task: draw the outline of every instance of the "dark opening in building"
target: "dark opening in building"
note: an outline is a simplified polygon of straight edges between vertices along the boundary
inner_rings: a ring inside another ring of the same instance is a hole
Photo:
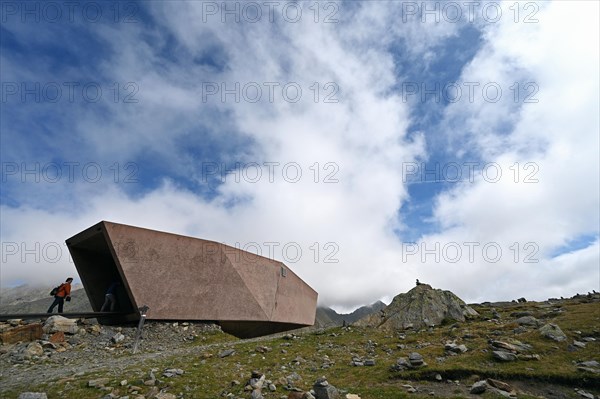
[[[128,287],[116,264],[114,254],[115,250],[109,242],[102,228],[94,226],[83,233],[66,241],[73,260],[77,266],[81,280],[84,286],[93,310],[98,313],[104,304],[106,292],[113,282],[120,282],[114,293],[116,297],[115,316],[98,318],[100,322],[108,324],[138,320],[138,313],[129,293]]]

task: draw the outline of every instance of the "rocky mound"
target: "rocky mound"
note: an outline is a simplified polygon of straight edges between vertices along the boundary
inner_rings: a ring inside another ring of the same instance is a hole
[[[389,305],[377,314],[373,314],[358,321],[355,325],[368,326],[392,330],[412,328],[418,329],[440,324],[444,321],[464,321],[468,317],[478,316],[477,312],[468,306],[461,299],[451,292],[433,288],[426,284],[420,284],[406,293],[397,295]]]

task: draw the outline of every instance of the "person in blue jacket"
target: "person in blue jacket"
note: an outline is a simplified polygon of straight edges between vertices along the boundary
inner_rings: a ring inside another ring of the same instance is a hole
[[[101,312],[107,311],[114,312],[117,300],[116,299],[116,293],[117,289],[120,285],[120,281],[113,281],[107,290],[105,296],[105,300],[103,306],[102,304]]]

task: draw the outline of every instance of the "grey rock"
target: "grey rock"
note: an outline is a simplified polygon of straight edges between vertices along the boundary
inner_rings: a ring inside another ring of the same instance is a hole
[[[116,344],[121,342],[125,340],[125,336],[123,334],[119,333],[118,333],[111,337],[111,342],[115,343]]]
[[[321,387],[325,387],[329,385],[328,381],[327,381],[326,377],[319,377],[316,381],[314,385],[315,386]]]
[[[513,340],[509,343],[507,342],[491,340],[491,345],[493,349],[515,353],[526,352],[531,350],[532,346],[528,344],[523,343],[517,340]]]
[[[463,344],[459,344],[457,348],[460,352],[460,353],[464,353],[468,351],[467,347]]]
[[[219,352],[218,356],[221,358],[227,357],[232,355],[236,352],[235,351],[234,349],[227,349],[220,352]]]
[[[325,377],[318,378],[313,386],[313,391],[314,389],[316,399],[337,399],[341,397],[338,391],[333,385],[329,384]]]
[[[269,352],[273,349],[272,348],[265,346],[259,346],[254,350],[260,353],[264,353]]]
[[[365,359],[364,364],[366,366],[374,366],[375,364],[375,360],[373,359]]]
[[[493,357],[498,360],[506,362],[515,361],[517,360],[517,356],[514,354],[509,352],[503,351],[498,351],[492,351]]]
[[[587,392],[580,389],[575,389],[575,392],[581,396],[587,399],[595,399],[593,394]]]
[[[25,393],[21,393],[18,397],[18,399],[48,399],[46,393],[26,392]]]
[[[411,367],[410,364],[406,358],[398,358],[396,362],[391,368],[394,371],[402,371]]]
[[[463,353],[467,351],[467,347],[463,344],[458,345],[455,343],[446,343],[445,346],[445,350],[450,351],[456,353]]]
[[[26,358],[30,358],[34,356],[42,356],[44,352],[43,349],[42,345],[41,345],[37,342],[32,342],[27,345],[27,346],[24,351],[23,354]]]
[[[592,360],[590,361],[586,361],[577,363],[578,366],[594,368],[600,368],[600,364],[598,361]]]
[[[425,365],[424,358],[423,360],[423,356],[416,352],[413,352],[409,354],[409,356],[408,360],[411,366],[416,367]]]
[[[457,345],[456,343],[446,343],[444,347],[445,350],[452,351],[456,349]]]
[[[170,378],[176,376],[183,375],[184,373],[185,372],[181,369],[176,369],[170,368],[172,369],[166,369],[163,373],[162,375],[167,378]]]
[[[88,383],[88,387],[102,387],[106,385],[110,381],[109,378],[97,378],[99,379],[89,380]]]
[[[549,339],[559,342],[566,340],[567,338],[563,331],[561,330],[559,326],[555,324],[549,323],[540,328],[539,331],[541,335]]]
[[[586,343],[580,341],[574,340],[573,345],[574,346],[580,348],[584,348],[586,347]]]
[[[76,334],[79,329],[76,320],[67,318],[57,315],[56,316],[52,316],[47,319],[42,328],[45,333],[50,334],[61,331],[67,333],[72,334]]]
[[[57,347],[54,343],[46,341],[45,341],[41,343],[43,349],[47,349],[56,350],[57,348]]]
[[[286,381],[288,384],[293,386],[295,382],[303,381],[302,380],[302,378],[298,373],[294,372],[292,373],[286,377]]]
[[[263,386],[265,381],[265,377],[266,376],[262,375],[259,377],[254,377],[250,379],[249,384],[254,390],[258,390],[262,389]]]
[[[488,385],[486,381],[485,380],[481,380],[472,385],[470,392],[472,394],[481,394],[485,392],[488,387]]]
[[[539,320],[532,316],[525,316],[518,318],[516,321],[517,324],[521,325],[538,327],[541,323]]]

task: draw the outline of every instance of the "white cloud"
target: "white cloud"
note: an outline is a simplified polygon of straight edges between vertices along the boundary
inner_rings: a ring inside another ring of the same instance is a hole
[[[147,151],[160,154],[168,165],[140,165],[141,175],[145,167],[198,177],[202,161],[181,153],[180,140],[204,127],[224,145],[219,151],[246,138],[253,145],[221,154],[231,169],[234,162],[280,162],[271,184],[263,164],[261,182],[235,181],[232,175],[218,189],[217,196],[210,200],[166,178],[158,188],[139,196],[126,196],[122,187],[103,180],[97,184],[22,185],[20,199],[47,191],[49,196],[15,208],[2,204],[2,242],[60,242],[102,219],[235,244],[260,243],[265,254],[267,242],[279,242],[274,258],[286,260],[280,249],[287,243],[298,243],[303,251],[301,261],[289,265],[320,293],[321,303],[349,308],[408,290],[416,277],[471,300],[514,298],[524,287],[513,281],[527,281],[543,272],[548,285],[531,288],[532,296],[557,296],[556,276],[568,274],[569,267],[589,271],[598,256],[597,245],[554,259],[546,259],[531,268],[506,260],[494,265],[464,262],[454,265],[423,263],[416,256],[403,263],[403,248],[393,230],[399,226],[396,213],[408,196],[402,177],[402,164],[425,155],[421,136],[411,142],[405,135],[412,110],[390,89],[400,81],[389,49],[394,40],[406,40],[415,60],[435,56],[431,49],[456,33],[460,24],[398,23],[399,9],[391,2],[364,2],[353,11],[351,24],[316,24],[307,18],[296,24],[223,24],[216,18],[202,24],[201,3],[182,3],[181,9],[152,1],[150,11],[158,24],[149,34],[137,26],[101,30],[99,34],[115,43],[113,56],[102,65],[104,73],[140,83],[138,105],[113,104],[109,114],[83,113],[71,133],[90,144],[80,155],[122,162]],[[539,85],[539,104],[525,104],[517,115],[511,103],[457,105],[447,108],[447,121],[471,128],[463,134],[447,130],[446,136],[460,136],[455,145],[467,143],[484,159],[500,163],[504,171],[515,162],[534,162],[540,166],[537,184],[518,184],[505,180],[495,184],[480,181],[441,195],[434,215],[443,231],[422,239],[442,242],[537,242],[541,256],[581,234],[597,233],[598,201],[597,117],[597,75],[585,75],[598,69],[597,37],[578,26],[597,26],[593,10],[582,16],[555,2],[540,12],[540,24],[534,26],[505,22],[487,30],[485,45],[463,73],[462,80],[492,79],[506,86],[514,77],[531,75]],[[223,102],[213,97],[208,103],[202,102],[202,82],[295,82],[303,88],[303,99],[295,104],[281,100],[281,91],[273,103]],[[2,286],[21,280],[47,284],[75,271],[69,261],[32,263],[16,254],[1,265]],[[227,63],[223,71],[189,63],[213,46],[217,37]],[[339,86],[338,103],[314,103],[310,86],[334,81]],[[302,167],[302,179],[295,184],[284,180],[281,167],[294,161]],[[586,290],[585,273],[576,274],[565,290]],[[498,136],[496,126],[508,118],[516,124],[511,135]],[[163,60],[157,48],[174,44],[175,62]],[[339,183],[323,184],[325,176],[334,170]],[[319,162],[319,183],[314,183],[314,163]],[[324,263],[324,256],[329,255],[339,263]],[[318,242],[319,258],[316,263],[314,242]]]
[[[486,161],[500,165],[503,175],[499,183],[490,183],[481,178],[471,184],[461,184],[452,191],[439,196],[434,218],[445,228],[440,234],[423,237],[424,242],[459,242],[499,243],[506,251],[499,263],[461,261],[454,265],[445,263],[443,277],[435,273],[436,266],[429,266],[430,278],[442,285],[448,279],[471,298],[499,299],[503,297],[515,298],[526,288],[529,295],[541,300],[551,294],[558,295],[556,282],[562,280],[565,295],[597,288],[600,266],[597,241],[582,250],[556,258],[550,258],[553,252],[581,236],[597,236],[599,215],[598,106],[598,3],[583,2],[574,7],[563,2],[553,2],[539,12],[540,23],[528,26],[509,21],[489,32],[486,44],[468,67],[464,71],[461,80],[479,82],[495,81],[505,88],[524,75],[529,75],[539,87],[538,103],[523,104],[517,114],[514,109],[512,93],[508,93],[508,99],[496,104],[487,103],[481,99],[468,107],[458,104],[448,107],[447,114],[455,129],[463,127],[464,131],[449,130],[445,133],[451,137],[456,134],[462,137],[458,144],[468,141],[471,150]],[[529,241],[539,248],[537,264],[515,263],[513,256],[516,250],[509,249],[516,241],[522,249]],[[498,133],[498,124],[511,120],[515,127],[510,134]],[[528,176],[539,181],[534,183],[524,183]],[[515,162],[519,163],[519,177],[515,175]],[[485,281],[484,288],[472,284]],[[546,286],[543,281],[555,282]]]

